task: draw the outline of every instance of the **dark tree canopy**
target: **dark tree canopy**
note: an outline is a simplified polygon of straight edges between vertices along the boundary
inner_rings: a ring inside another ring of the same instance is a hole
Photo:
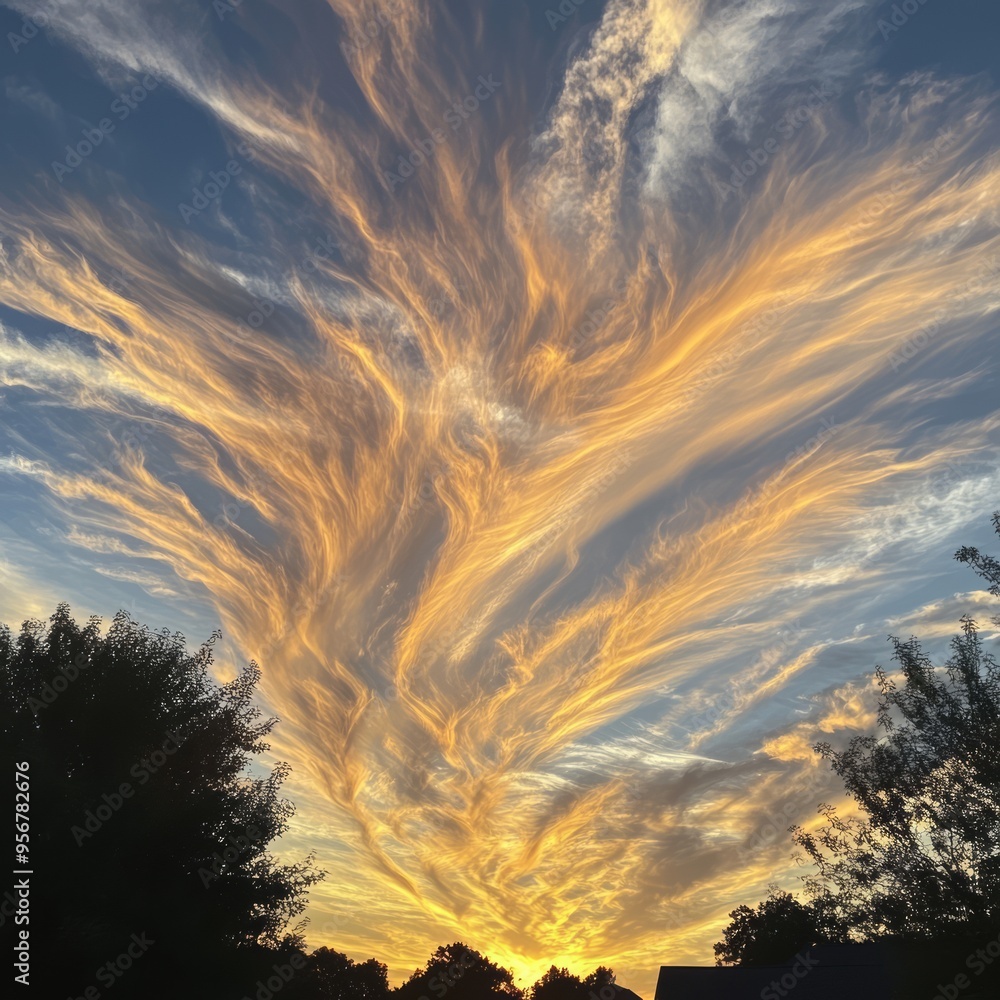
[[[530,1000],[590,1000],[592,994],[601,1000],[615,993],[602,995],[601,990],[615,985],[615,974],[607,967],[599,967],[583,979],[571,973],[566,968],[558,968],[554,965],[531,987]]]
[[[254,664],[223,686],[211,677],[211,641],[191,656],[181,635],[149,632],[119,612],[104,636],[97,618],[80,628],[62,604],[48,622],[26,621],[18,635],[0,628],[0,725],[8,759],[29,762],[31,787],[31,863],[38,875],[32,887],[32,939],[59,942],[60,963],[33,963],[37,974],[50,980],[38,995],[79,996],[92,984],[104,994],[106,986],[95,980],[95,968],[125,952],[134,933],[153,942],[125,977],[114,981],[115,995],[169,996],[219,996],[210,983],[254,984],[252,955],[290,954],[300,940],[285,928],[304,909],[306,889],[323,876],[310,862],[281,866],[268,852],[268,845],[286,829],[293,807],[278,794],[288,766],[280,764],[267,776],[251,778],[246,771],[252,759],[269,749],[265,739],[276,720],[261,720],[251,700],[260,673]]]
[[[418,1000],[422,997],[444,997],[446,993],[450,1000],[487,1000],[491,998],[514,998],[520,1000],[522,992],[514,983],[513,974],[507,969],[493,963],[487,958],[460,942],[439,947],[431,957],[424,969],[416,971],[396,992],[400,1000]]]
[[[755,910],[743,904],[730,913],[731,923],[725,928],[723,941],[715,943],[716,965],[734,965],[757,966],[782,964],[802,950],[818,942],[821,937],[812,908],[798,902],[791,894],[773,889],[766,900],[758,904]]]
[[[532,987],[529,1000],[576,1000],[581,996],[583,985],[580,977],[572,974],[565,968],[558,968],[553,965]]]
[[[308,967],[302,978],[302,996],[314,1000],[387,1000],[390,993],[387,975],[387,967],[373,958],[357,964],[345,955],[325,947],[320,947],[309,956]]]

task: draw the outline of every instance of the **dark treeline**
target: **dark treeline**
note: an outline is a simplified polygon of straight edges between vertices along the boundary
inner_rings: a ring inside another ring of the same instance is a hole
[[[30,870],[30,910],[18,914],[19,893],[0,908],[9,956],[30,955],[27,985],[47,1000],[97,1000],[101,997],[200,1000],[384,1000],[508,998],[512,1000],[611,1000],[619,994],[612,971],[600,967],[584,979],[554,967],[528,991],[516,987],[512,973],[458,941],[440,948],[400,988],[389,989],[386,966],[373,959],[358,963],[327,947],[307,950],[302,915],[309,888],[325,876],[310,856],[292,864],[277,862],[269,847],[286,829],[294,808],[280,793],[289,766],[280,763],[267,773],[257,758],[270,748],[266,740],[276,720],[263,718],[252,702],[260,671],[252,664],[229,684],[219,685],[210,674],[214,637],[192,656],[180,634],[150,632],[120,612],[104,634],[97,618],[80,627],[62,604],[48,622],[26,621],[18,634],[0,627],[0,724],[11,781],[20,790],[15,865]]]
[[[754,907],[736,908],[715,950],[718,965],[777,965],[807,947],[824,944],[874,943],[909,973],[904,977],[917,997],[929,982],[944,983],[950,996],[972,988],[1000,996],[1000,670],[977,623],[966,615],[946,663],[936,668],[918,638],[891,638],[897,667],[891,675],[879,667],[875,673],[881,691],[877,734],[855,737],[843,751],[821,742],[813,748],[828,762],[857,806],[856,814],[844,816],[828,804],[818,807],[823,820],[818,832],[791,826],[791,840],[812,871],[802,878],[802,898],[773,886],[769,897]],[[966,546],[955,557],[976,570],[994,596],[1000,596],[1000,561]],[[992,520],[1000,535],[1000,512]]]

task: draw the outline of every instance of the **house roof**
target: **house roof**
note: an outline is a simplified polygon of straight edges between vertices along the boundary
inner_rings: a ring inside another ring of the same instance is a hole
[[[615,984],[616,991],[618,989],[616,1000],[643,1000],[638,995],[631,990]]]
[[[890,995],[891,984],[884,972],[874,979],[869,969],[858,966],[816,970],[807,978],[797,979],[784,967],[718,969],[687,967],[662,967],[656,991],[656,1000],[776,1000],[796,988],[796,999],[807,1000],[886,1000]]]
[[[967,967],[959,961],[959,953],[941,953],[933,946],[923,949],[921,954],[872,944],[818,946],[806,949],[793,959],[781,965],[758,967],[697,967],[661,966],[654,1000],[777,1000],[794,992],[794,1000],[887,1000],[893,996],[911,995],[913,983],[926,981],[926,974],[937,975],[942,969],[960,973]],[[963,1000],[993,996],[985,982],[970,979],[967,988],[959,991]],[[927,968],[920,970],[925,963],[919,959],[929,959]]]
[[[794,989],[796,1000],[884,1000],[891,995],[891,981],[883,953],[875,945],[818,946],[805,949],[788,962],[781,965],[754,967],[691,967],[669,966],[661,967],[654,1000],[777,1000]]]

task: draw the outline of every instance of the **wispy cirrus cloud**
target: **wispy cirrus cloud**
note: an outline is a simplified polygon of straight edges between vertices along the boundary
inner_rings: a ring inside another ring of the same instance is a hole
[[[247,7],[221,22],[207,5],[102,2],[60,8],[48,30],[112,81],[152,72],[214,137],[213,149],[192,148],[183,175],[112,176],[106,188],[31,186],[28,200],[0,199],[0,301],[26,321],[0,343],[5,381],[40,420],[18,426],[0,470],[13,494],[40,500],[59,536],[32,535],[39,554],[64,546],[78,558],[68,586],[80,594],[95,580],[139,588],[164,615],[186,614],[206,599],[241,651],[265,662],[264,698],[283,719],[276,741],[296,766],[297,842],[318,842],[337,891],[367,902],[346,915],[331,886],[314,892],[316,925],[335,927],[337,946],[387,959],[399,978],[455,933],[529,976],[552,964],[611,962],[642,992],[662,961],[704,961],[729,909],[778,876],[795,877],[785,841],[759,831],[774,819],[805,822],[838,788],[808,752],[813,738],[844,739],[872,723],[869,675],[893,626],[935,618],[942,560],[980,530],[997,492],[997,421],[987,393],[997,304],[996,101],[983,82],[871,71],[872,3],[711,4],[613,0],[563,61],[546,101],[517,88],[518,55],[461,26],[444,5],[409,4],[363,48],[345,53],[335,42],[364,29],[372,4]],[[384,166],[428,134],[485,69],[504,83],[397,192],[383,184]],[[190,225],[177,208],[236,158],[239,169]],[[901,367],[890,362],[932,310],[941,320]],[[766,156],[736,189],[731,172],[769,138]],[[303,55],[292,66],[262,40],[270,33]],[[63,340],[29,331],[28,321],[75,331]],[[795,122],[813,87],[827,99]],[[20,549],[25,579],[45,561]]]

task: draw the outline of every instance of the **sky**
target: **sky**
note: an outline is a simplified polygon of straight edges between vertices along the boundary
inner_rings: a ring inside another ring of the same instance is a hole
[[[747,0],[455,0],[5,0],[0,9],[0,620],[16,624],[68,600],[78,618],[125,609],[144,624],[182,630],[194,644],[223,629],[220,677],[256,658],[262,706],[280,718],[272,753],[295,769],[285,789],[299,809],[278,853],[294,859],[314,849],[329,878],[312,890],[307,941],[386,962],[399,983],[439,945],[460,938],[531,982],[553,962],[585,973],[601,962],[648,998],[660,964],[709,964],[730,910],[802,875],[785,828],[817,825],[820,802],[842,802],[842,789],[811,748],[874,730],[876,663],[891,667],[888,635],[918,634],[940,653],[964,612],[988,619],[995,603],[951,556],[964,543],[990,548],[1000,475],[997,355],[1000,255],[997,11],[993,1]]]

